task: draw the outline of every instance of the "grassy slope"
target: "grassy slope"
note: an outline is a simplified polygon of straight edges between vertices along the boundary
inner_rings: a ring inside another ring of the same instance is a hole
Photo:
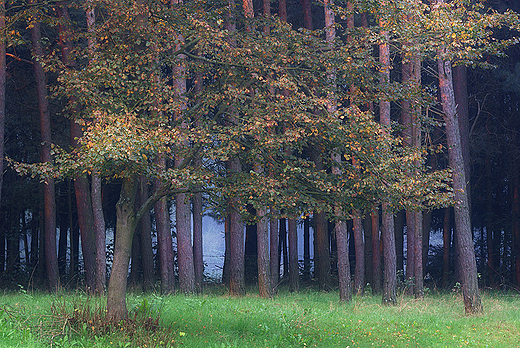
[[[147,347],[154,346],[201,347],[368,347],[520,347],[520,296],[484,294],[484,315],[465,318],[460,295],[454,294],[427,296],[425,300],[416,300],[406,297],[400,299],[398,306],[385,308],[380,305],[380,297],[356,297],[351,303],[339,304],[337,293],[318,293],[309,291],[298,294],[281,293],[273,300],[266,300],[251,296],[236,298],[214,295],[192,297],[178,296],[159,297],[130,295],[129,308],[137,309],[145,307],[153,312],[160,309],[162,325],[170,328],[169,334],[150,338]],[[97,336],[88,334],[90,329],[87,323],[76,335],[72,330],[62,330],[64,322],[51,315],[51,305],[69,306],[87,301],[92,306],[103,303],[103,299],[89,299],[81,295],[58,295],[24,294],[0,295],[0,347],[49,347],[52,335],[57,334],[52,341],[52,347],[134,347],[137,339],[121,335]],[[173,339],[174,345],[168,344]]]

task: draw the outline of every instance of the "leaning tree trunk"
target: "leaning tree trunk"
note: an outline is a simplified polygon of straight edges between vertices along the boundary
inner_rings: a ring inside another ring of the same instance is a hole
[[[42,145],[42,162],[52,162],[51,153],[51,122],[50,118],[45,73],[41,61],[43,58],[43,51],[41,43],[41,30],[39,21],[35,21],[31,23],[31,37],[33,52],[34,70],[39,110]],[[49,285],[52,290],[56,290],[59,286],[58,266],[56,240],[56,214],[55,191],[55,185],[54,178],[50,177],[44,179],[44,219],[46,268]]]
[[[472,235],[466,185],[465,168],[461,145],[461,140],[455,101],[454,96],[451,62],[442,58],[442,52],[439,52],[438,64],[439,86],[444,114],[444,119],[446,126],[446,133],[448,145],[449,164],[453,173],[453,187],[455,195],[455,206],[454,204],[455,216],[456,235],[459,253],[459,261],[461,273],[461,282],[464,300],[465,310],[466,314],[470,314],[482,312],[482,305],[478,287],[477,270]]]

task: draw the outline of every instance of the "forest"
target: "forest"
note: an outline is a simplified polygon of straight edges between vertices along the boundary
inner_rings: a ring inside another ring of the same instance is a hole
[[[520,290],[520,222],[519,121],[520,67],[518,3],[513,1],[432,0],[354,1],[266,0],[115,0],[27,1],[11,0],[0,2],[0,86],[0,286],[5,289],[23,287],[45,289],[78,288],[107,297],[108,317],[117,320],[127,317],[126,288],[190,294],[202,293],[208,280],[204,270],[202,215],[224,222],[226,243],[221,280],[231,296],[244,296],[247,287],[255,286],[260,297],[271,298],[282,285],[294,292],[305,286],[327,291],[338,288],[341,302],[370,289],[386,305],[395,304],[398,286],[420,299],[427,289],[461,288],[467,314],[482,312],[481,289]],[[303,243],[298,242],[298,228],[303,229]]]

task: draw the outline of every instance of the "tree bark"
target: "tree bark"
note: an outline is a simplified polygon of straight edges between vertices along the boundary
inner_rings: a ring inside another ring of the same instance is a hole
[[[450,255],[451,235],[452,237],[451,228],[451,213],[452,207],[448,207],[444,209],[443,232],[443,266],[442,283],[442,287],[445,288],[448,286],[449,273],[450,269]]]
[[[444,119],[446,126],[446,132],[448,144],[449,164],[453,172],[453,187],[455,195],[455,223],[457,231],[456,236],[458,247],[460,251],[459,260],[461,272],[461,281],[466,314],[482,313],[482,305],[478,287],[477,271],[473,244],[466,184],[464,161],[461,145],[461,140],[453,88],[453,80],[451,66],[451,62],[443,59],[441,54],[444,52],[439,52],[438,64],[439,82],[439,86],[444,114]]]
[[[103,294],[106,287],[106,229],[102,203],[102,186],[101,179],[98,173],[92,173],[91,191],[94,229],[96,249],[95,268],[95,292],[98,294]]]
[[[311,280],[311,267],[310,244],[310,220],[309,216],[305,216],[303,223],[303,240],[304,252],[303,259],[304,257],[303,264],[303,276],[304,280]]]
[[[292,219],[288,219],[288,234],[289,268],[289,288],[291,292],[299,292],[299,275],[298,252],[298,244],[297,227],[296,220],[291,218]]]
[[[353,216],[353,232],[355,247],[355,256],[356,264],[355,262],[354,285],[354,290],[357,295],[362,295],[364,290],[365,284],[365,243],[363,235],[363,231],[362,222],[360,215],[360,211],[354,209]]]
[[[259,208],[256,213],[259,220],[257,223],[257,253],[258,257],[257,261],[258,267],[258,278],[259,296],[265,298],[272,298],[272,290],[270,273],[269,252],[269,240],[268,221],[266,216],[267,210],[264,208]]]
[[[229,254],[230,258],[229,271],[229,294],[232,296],[241,296],[245,294],[245,262],[244,225],[237,207],[240,203],[237,197],[233,197],[230,199],[229,226],[229,233],[230,245]],[[231,158],[228,163],[229,175],[238,174],[242,169],[239,158]]]
[[[128,270],[131,255],[132,241],[136,226],[135,205],[135,200],[138,187],[137,177],[123,178],[121,191],[119,199],[116,205],[116,212],[117,218],[113,265],[109,282],[107,297],[107,317],[114,322],[118,322],[127,318],[128,314],[126,303],[126,293]]]
[[[161,294],[168,294],[173,292],[175,284],[174,271],[174,262],[172,241],[172,237],[170,227],[170,215],[166,198],[163,198],[156,202],[154,207],[157,235],[158,249],[160,264],[161,286]],[[164,168],[166,167],[166,161],[163,156],[157,160],[159,167]],[[163,185],[159,179],[155,179],[155,184],[156,190],[162,190]]]
[[[42,144],[42,162],[51,162],[51,123],[49,111],[47,90],[46,85],[46,78],[41,61],[44,57],[41,42],[41,30],[39,21],[33,21],[31,24],[31,38],[33,53],[33,63],[39,108],[40,124]],[[53,177],[44,178],[44,219],[45,241],[46,269],[50,290],[57,290],[59,286],[58,266],[56,240],[56,214],[55,191],[55,183]]]
[[[381,293],[381,252],[380,239],[379,216],[379,208],[374,206],[371,213],[372,225],[372,268],[373,272],[372,287],[373,294],[377,294]]]
[[[152,247],[151,228],[151,221],[150,212],[148,211],[144,213],[139,222],[140,232],[140,244],[141,260],[143,279],[143,287],[144,291],[150,291],[153,289],[154,279],[154,263]],[[149,197],[147,178],[144,176],[139,177],[138,202],[138,207],[141,207]]]
[[[270,265],[271,285],[273,289],[273,293],[275,292],[279,282],[280,276],[280,266],[279,243],[279,228],[278,219],[271,217],[269,224],[270,232]]]

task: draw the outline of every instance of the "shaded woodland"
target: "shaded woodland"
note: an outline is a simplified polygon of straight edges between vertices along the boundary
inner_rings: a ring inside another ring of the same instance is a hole
[[[310,286],[327,291],[339,288],[341,301],[367,290],[382,294],[384,303],[393,304],[398,286],[421,298],[425,289],[449,289],[462,284],[467,312],[480,311],[478,288],[520,290],[520,54],[517,37],[518,17],[513,3],[498,0],[476,8],[469,3],[370,2],[250,1],[102,1],[40,2],[2,1],[0,63],[0,137],[2,164],[0,227],[0,279],[2,288],[78,288],[104,295],[108,284],[108,299],[114,318],[125,317],[124,295],[127,286],[145,291],[202,293],[206,282],[202,250],[202,213],[225,221],[226,247],[221,280],[233,295],[244,295],[246,285],[257,285],[261,296],[272,297],[280,285],[294,291]],[[304,250],[298,250],[297,225],[303,230]]]

